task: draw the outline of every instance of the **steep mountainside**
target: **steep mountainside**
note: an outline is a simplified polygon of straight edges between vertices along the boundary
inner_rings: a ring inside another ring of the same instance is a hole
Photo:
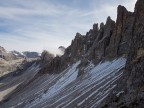
[[[114,87],[116,87],[116,80],[120,78],[122,74],[123,68],[125,65],[126,59],[124,58],[121,58],[110,61],[105,61],[104,63],[100,63],[96,66],[91,62],[85,67],[84,68],[84,74],[79,76],[79,69],[78,67],[81,62],[82,61],[78,61],[72,65],[67,68],[59,74],[48,74],[42,75],[37,78],[22,89],[21,86],[16,85],[17,83],[12,85],[8,90],[14,88],[12,87],[18,86],[15,93],[5,100],[1,106],[4,108],[12,107],[17,108],[57,108],[55,107],[62,108],[72,108],[76,107],[87,108],[91,108],[99,106],[102,101],[106,98]],[[32,74],[32,75],[36,73],[37,68],[32,67],[34,68],[31,69],[31,66],[27,71]],[[2,79],[1,83],[5,83],[7,81]],[[7,89],[4,89],[3,93],[7,93],[6,92]],[[15,77],[15,79],[19,79],[20,78]],[[20,76],[18,77],[22,78],[24,77]],[[21,83],[23,79],[20,79]],[[7,85],[10,83],[8,81]],[[0,90],[2,89],[1,87]]]
[[[107,19],[106,24],[102,23],[101,22],[100,27],[99,29],[98,24],[94,24],[92,29],[85,35],[81,35],[80,33],[77,33],[74,40],[73,39],[71,45],[67,48],[66,49],[64,55],[61,57],[57,57],[48,64],[45,69],[42,70],[42,72],[51,73],[60,71],[64,69],[70,64],[78,60],[82,60],[85,62],[92,61],[95,63],[97,63],[102,60],[106,58],[113,58],[125,55],[126,58],[129,51],[130,45],[130,40],[132,36],[132,34],[133,24],[131,23],[134,19],[134,15],[130,12],[127,11],[124,6],[119,6],[118,8],[118,12],[116,24],[109,16]]]
[[[105,107],[113,108],[117,107],[117,108],[121,107],[119,108],[143,108],[144,106],[144,0],[138,0],[135,7],[135,12],[133,13],[132,14],[133,17],[131,21],[132,29],[130,30],[131,34],[130,43],[130,47],[127,61],[125,71],[121,79],[122,79],[116,90],[117,91],[123,91],[120,96],[116,97],[115,94],[111,95],[107,100],[108,100],[106,105],[105,103]]]
[[[92,29],[91,29],[84,36],[77,32],[75,37],[72,41],[70,46],[66,48],[64,53],[61,57],[57,56],[54,59],[53,56],[47,52],[42,52],[42,61],[35,64],[23,73],[31,73],[32,77],[27,81],[24,79],[20,80],[21,77],[14,77],[24,83],[18,85],[15,83],[10,87],[18,87],[12,90],[12,93],[8,93],[3,97],[3,101],[1,102],[1,106],[5,108],[9,107],[18,108],[75,108],[96,108],[100,107],[105,108],[144,108],[144,42],[144,0],[137,0],[134,12],[128,12],[124,6],[118,6],[117,12],[117,19],[115,23],[109,16],[107,19],[106,23],[101,23],[99,29],[98,24],[94,24]],[[6,88],[0,87],[1,93],[5,93],[11,88],[8,86],[4,87]],[[12,83],[5,80],[1,80],[0,84],[1,83],[8,85]]]

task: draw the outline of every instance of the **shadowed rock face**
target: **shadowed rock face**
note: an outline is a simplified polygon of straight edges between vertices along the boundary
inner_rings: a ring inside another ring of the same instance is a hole
[[[135,13],[135,17],[133,33],[131,42],[131,46],[127,62],[126,67],[126,72],[125,76],[129,76],[127,80],[127,84],[128,96],[132,98],[129,100],[138,103],[138,107],[144,107],[144,1],[142,0],[138,0],[137,4],[136,2]]]
[[[101,23],[100,28],[99,30],[98,25],[99,24],[94,24],[92,29],[89,30],[86,35],[81,35],[80,33],[76,33],[75,39],[73,40],[72,41],[71,45],[67,48],[66,49],[64,55],[57,59],[59,57],[57,57],[50,62],[46,67],[50,67],[59,64],[59,69],[57,69],[53,68],[54,69],[50,71],[52,72],[54,70],[61,70],[65,69],[68,65],[68,64],[72,64],[74,62],[78,60],[85,59],[94,61],[98,61],[102,59],[103,57],[108,55],[110,52],[112,50],[107,50],[107,49],[109,46],[110,41],[111,37],[112,36],[115,29],[115,22],[109,17],[108,16],[106,24]],[[106,54],[107,52],[108,54]],[[57,68],[57,66],[55,67]],[[47,72],[49,72],[48,70]],[[54,64],[55,63],[57,64]]]
[[[144,1],[142,0],[138,0],[137,4],[136,2],[135,10],[135,14],[136,12],[138,16],[136,17],[140,16],[142,16],[140,17],[144,16],[144,6],[143,8],[144,4]]]
[[[139,105],[140,108],[144,106],[141,106],[143,101],[141,102],[139,101],[144,99],[140,97],[143,96],[144,98],[143,90],[144,92],[144,37],[144,0],[138,0],[135,7],[135,11],[132,13],[133,12],[128,12],[126,8],[122,6],[118,6],[117,15],[117,19],[115,23],[109,16],[107,19],[106,24],[102,23],[100,24],[100,28],[98,28],[98,24],[94,24],[92,29],[89,30],[86,35],[82,35],[79,33],[76,34],[75,38],[72,42],[70,46],[66,49],[64,55],[61,57],[57,57],[51,61],[51,63],[47,66],[44,68],[50,67],[54,67],[49,71],[52,72],[56,72],[55,70],[59,71],[65,69],[67,66],[75,61],[80,60],[87,62],[85,61],[91,60],[95,63],[109,57],[114,58],[118,56],[126,55],[128,59],[126,65],[126,69],[122,79],[123,79],[121,84],[119,84],[118,89],[119,90],[124,89],[126,94],[121,98],[120,98],[118,102],[115,102],[115,104],[111,104],[109,107],[115,106],[116,107],[120,107],[123,105],[128,106],[128,107],[132,107],[134,100],[138,101]],[[122,104],[122,105],[118,106],[119,104]],[[109,99],[112,100],[113,102],[113,99]],[[110,103],[112,102],[107,102]]]
[[[131,39],[132,32],[130,31],[132,31],[133,23],[130,23],[134,21],[134,17],[131,12],[128,12],[125,7],[121,6],[118,6],[118,10],[117,13],[118,11],[116,25],[115,45],[116,49],[114,50],[116,50],[116,54],[120,55],[125,53],[126,54],[128,53],[129,45],[130,47],[129,40],[130,39]]]
[[[130,83],[134,83],[132,85],[130,84],[127,85],[131,86],[130,85],[132,86],[130,88],[133,86],[138,86],[136,87],[143,85],[144,79],[144,1],[142,0],[138,0],[137,4],[136,2],[135,13],[134,12],[135,16],[135,21],[133,22],[134,24],[133,34],[132,37],[130,50],[127,62],[126,69],[131,77],[132,77]],[[138,78],[140,79],[137,79]]]
[[[133,28],[133,23],[130,23],[134,21],[134,15],[130,12],[127,11],[125,7],[121,6],[119,6],[118,9],[118,13],[117,18],[118,16],[116,23],[109,17],[107,19],[106,24],[102,23],[101,22],[100,27],[99,29],[98,24],[94,24],[92,29],[88,30],[90,31],[85,34],[87,35],[81,35],[80,33],[76,33],[76,35],[70,46],[67,48],[66,49],[64,55],[59,58],[61,59],[53,59],[45,68],[52,66],[51,64],[55,65],[54,63],[59,64],[59,69],[58,69],[52,68],[54,69],[50,71],[52,72],[54,70],[59,70],[61,71],[65,69],[68,65],[68,64],[72,64],[74,62],[78,60],[84,59],[91,60],[95,63],[96,63],[105,58],[106,57],[111,57],[113,58],[118,56],[127,55],[129,50],[128,50],[130,46],[129,41],[131,38],[132,32],[131,32]],[[50,72],[48,71],[47,71],[48,73]]]
[[[128,56],[125,71],[122,78],[121,82],[116,90],[117,93],[123,90],[124,90],[124,92],[120,97],[116,97],[116,94],[111,95],[107,100],[108,100],[105,105],[105,108],[109,107],[110,108],[119,108],[123,107],[128,108],[143,108],[144,106],[144,0],[138,0],[135,7],[135,11],[134,13],[130,13],[127,17],[128,20],[124,20],[123,18],[123,23],[124,21],[126,25],[124,26],[129,26],[129,43],[130,45],[128,49]],[[127,34],[127,29],[126,31],[120,32],[120,34]],[[122,15],[123,17],[126,15]]]

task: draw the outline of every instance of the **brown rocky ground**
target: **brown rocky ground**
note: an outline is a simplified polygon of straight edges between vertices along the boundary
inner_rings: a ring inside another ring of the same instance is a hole
[[[14,71],[21,65],[24,60],[24,59],[11,60],[7,61],[3,59],[0,58],[0,77],[4,75]]]

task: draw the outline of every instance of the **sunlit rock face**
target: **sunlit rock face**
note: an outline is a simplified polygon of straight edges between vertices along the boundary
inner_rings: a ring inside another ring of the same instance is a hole
[[[0,45],[0,58],[8,61],[9,60],[17,59],[16,58],[16,56],[11,53],[7,51],[2,47]]]

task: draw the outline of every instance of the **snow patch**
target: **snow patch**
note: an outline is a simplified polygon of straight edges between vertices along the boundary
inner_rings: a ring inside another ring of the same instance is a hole
[[[74,81],[77,77],[78,73],[78,70],[76,69],[77,67],[80,63],[80,61],[79,61],[73,65],[66,74],[63,75],[57,82],[57,83],[50,88],[49,88],[48,92],[44,95],[44,97],[48,97],[48,98],[52,96],[63,88],[67,85]]]
[[[116,96],[118,97],[125,92],[123,91],[121,91],[117,93]]]
[[[64,74],[62,76],[54,85],[50,87],[46,94],[43,94],[42,98],[40,99],[35,100],[34,104],[31,106],[31,107],[46,99],[48,99],[54,96],[60,92],[63,88],[72,82],[77,79],[78,74],[78,70],[77,67],[80,63],[82,61],[79,61],[77,62],[71,66],[69,70]],[[62,72],[63,73],[66,71]]]

